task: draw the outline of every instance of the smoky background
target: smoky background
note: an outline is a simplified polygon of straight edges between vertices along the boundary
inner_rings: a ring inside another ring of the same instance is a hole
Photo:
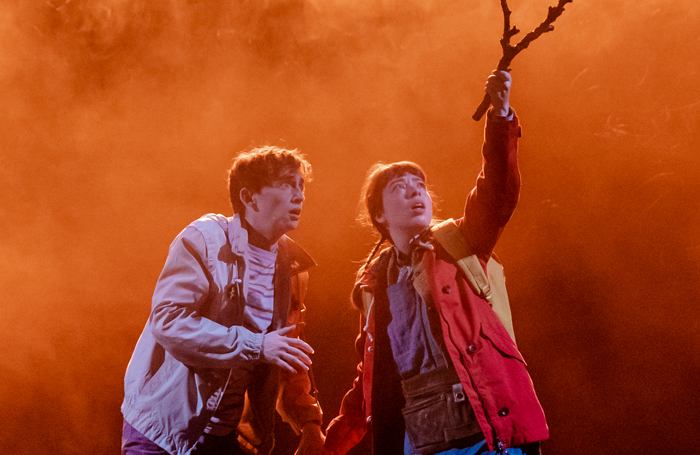
[[[315,349],[314,367],[326,424],[337,414],[342,395],[350,388],[358,358],[353,349],[359,318],[347,300],[355,272],[373,244],[372,234],[355,223],[358,194],[367,168],[376,161],[412,160],[424,167],[439,200],[441,218],[457,217],[480,168],[483,125],[470,119],[483,94],[483,83],[500,58],[501,12],[498,1],[414,0],[48,0],[6,0],[0,6],[0,403],[2,453],[115,454],[120,444],[124,370],[149,313],[151,293],[173,238],[187,224],[208,211],[230,215],[225,173],[237,151],[269,143],[303,150],[315,168],[299,228],[292,234],[320,264],[312,270],[308,303],[308,339]],[[699,445],[700,324],[698,318],[700,244],[698,159],[700,92],[697,88],[700,4],[692,0],[575,0],[557,21],[555,31],[541,37],[514,60],[512,102],[524,127],[519,156],[523,181],[521,201],[496,250],[505,266],[518,341],[548,419],[552,437],[542,445],[544,454],[569,454],[692,451]],[[511,0],[512,21],[525,33],[545,19],[547,0]],[[276,453],[293,453],[296,437],[281,425]],[[368,454],[366,441],[352,453]]]

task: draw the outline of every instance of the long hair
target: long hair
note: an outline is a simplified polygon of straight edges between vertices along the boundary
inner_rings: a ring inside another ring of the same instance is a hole
[[[395,178],[408,174],[417,176],[427,184],[425,173],[421,167],[415,163],[408,161],[401,161],[389,164],[381,163],[376,163],[369,170],[361,190],[361,196],[358,208],[358,221],[361,225],[374,227],[380,236],[379,241],[373,249],[360,272],[364,272],[367,268],[385,240],[392,242],[388,229],[376,220],[383,214],[383,192],[388,183]],[[432,190],[427,189],[428,194],[435,200]]]

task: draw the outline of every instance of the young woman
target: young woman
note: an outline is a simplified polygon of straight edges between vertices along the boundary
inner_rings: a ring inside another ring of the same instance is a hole
[[[431,228],[433,217],[432,200],[422,168],[410,162],[374,165],[367,176],[362,197],[366,218],[382,237],[365,265],[360,269],[352,297],[362,314],[362,329],[356,344],[362,359],[352,389],[345,395],[339,415],[328,426],[323,452],[342,455],[359,442],[367,431],[371,432],[373,454],[380,455],[469,455],[485,453],[507,453],[511,455],[539,453],[539,441],[548,437],[548,428],[523,359],[515,344],[509,319],[498,315],[491,297],[500,292],[494,282],[500,265],[492,269],[491,253],[519,198],[520,177],[517,165],[517,142],[521,132],[515,113],[509,108],[510,75],[496,70],[485,85],[493,105],[487,118],[483,148],[483,166],[474,189],[468,194],[463,217]],[[378,252],[385,243],[388,247]]]

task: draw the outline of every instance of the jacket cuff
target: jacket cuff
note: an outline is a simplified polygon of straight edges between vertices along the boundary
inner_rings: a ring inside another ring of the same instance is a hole
[[[264,333],[252,333],[252,337],[245,343],[245,348],[250,351],[249,355],[251,360],[257,360],[261,359],[263,353],[262,350],[262,346],[264,335]]]
[[[308,423],[314,423],[322,426],[323,415],[322,411],[317,402],[315,403],[311,403],[295,405],[293,411],[285,410],[279,414],[282,415],[284,421],[290,425],[296,434],[300,434],[304,425]]]
[[[487,119],[489,119],[492,121],[511,121],[515,117],[515,113],[513,109],[509,106],[509,111],[507,115],[505,117],[503,116],[496,115],[493,108],[490,108],[487,113]]]
[[[324,447],[335,454],[344,455],[360,442],[367,431],[366,421],[363,419],[351,419],[345,416],[338,416],[328,426]]]
[[[488,111],[484,132],[485,141],[493,141],[493,138],[498,137],[503,137],[520,138],[522,135],[522,130],[517,115],[511,107],[510,109],[508,117],[502,117],[491,114],[492,110]]]

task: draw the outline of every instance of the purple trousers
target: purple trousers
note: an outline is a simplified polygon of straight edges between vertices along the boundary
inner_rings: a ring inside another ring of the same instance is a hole
[[[245,455],[237,441],[237,435],[235,431],[230,434],[225,436],[214,436],[206,434],[202,435],[191,452],[192,455]],[[147,438],[131,426],[128,422],[124,421],[122,439],[121,455],[170,455],[168,452]]]

